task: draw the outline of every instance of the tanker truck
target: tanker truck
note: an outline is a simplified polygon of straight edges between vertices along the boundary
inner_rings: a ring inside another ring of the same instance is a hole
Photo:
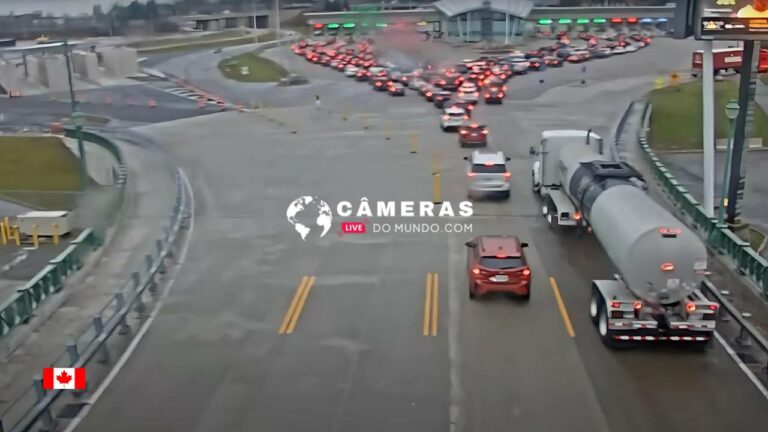
[[[693,232],[648,196],[647,187],[642,175],[627,163],[614,161],[603,155],[603,139],[589,130],[556,130],[543,132],[539,148],[532,147],[530,153],[535,159],[532,170],[532,190],[541,197],[541,210],[551,227],[557,230],[576,229],[594,233],[619,273],[611,279],[592,281],[589,314],[604,345],[613,348],[639,341],[662,341],[686,343],[703,347],[708,344],[715,330],[718,305],[704,297],[700,290],[707,268],[707,252],[705,246]]]

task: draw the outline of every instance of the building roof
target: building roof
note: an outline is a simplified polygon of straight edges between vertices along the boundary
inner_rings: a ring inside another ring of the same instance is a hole
[[[491,10],[502,13],[508,13],[515,16],[524,18],[528,16],[533,6],[533,2],[529,0],[441,0],[434,3],[434,7],[450,18],[465,13],[483,9],[486,2],[490,4]]]

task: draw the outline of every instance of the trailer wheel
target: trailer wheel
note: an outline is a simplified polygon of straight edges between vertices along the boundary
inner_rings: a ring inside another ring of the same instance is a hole
[[[608,327],[608,313],[607,308],[603,299],[601,297],[599,304],[599,308],[598,321],[597,325],[599,334],[603,345],[609,348],[614,349],[620,347],[620,343],[613,338],[613,333]]]
[[[533,192],[538,194],[541,188],[541,185],[538,185],[535,181],[535,176],[533,172],[531,174],[531,178],[532,190]]]
[[[601,307],[602,297],[598,290],[593,286],[589,306],[589,313],[592,323],[596,326],[598,325],[599,315]]]

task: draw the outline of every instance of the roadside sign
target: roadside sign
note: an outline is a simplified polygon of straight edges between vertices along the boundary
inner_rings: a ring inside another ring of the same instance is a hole
[[[250,73],[249,66],[241,66],[240,69],[240,74],[243,75],[249,75]]]
[[[680,80],[680,74],[679,74],[676,72],[672,72],[669,77],[670,82],[670,86],[671,85],[675,86],[679,84]]]
[[[660,77],[655,80],[655,85],[656,89],[660,89],[664,87],[665,86],[665,82],[664,78]]]
[[[696,17],[695,26],[697,39],[724,40],[768,40],[768,8],[764,0],[699,0]]]

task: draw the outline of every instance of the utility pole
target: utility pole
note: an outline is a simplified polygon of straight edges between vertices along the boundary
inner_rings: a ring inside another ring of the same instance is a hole
[[[256,1],[252,0],[253,18],[253,24],[255,43],[258,43],[258,36],[256,32],[257,28],[257,16]]]
[[[78,150],[80,157],[80,171],[82,188],[86,190],[88,183],[88,176],[87,171],[86,156],[82,134],[82,126],[80,123],[79,114],[77,111],[77,105],[73,83],[72,71],[72,67],[70,59],[68,40],[65,40],[63,45],[64,49],[64,54],[67,71],[70,99],[71,117],[75,123],[76,137],[78,145]]]
[[[714,194],[715,144],[714,140],[715,136],[714,75],[713,58],[713,42],[710,40],[705,42],[702,63],[703,131],[703,205],[705,214],[709,217],[714,217]]]

